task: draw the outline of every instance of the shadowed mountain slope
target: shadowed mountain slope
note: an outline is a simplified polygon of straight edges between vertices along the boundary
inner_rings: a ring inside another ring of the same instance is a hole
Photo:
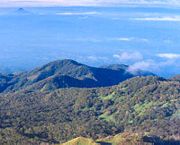
[[[38,88],[36,89],[50,90],[59,88],[78,87],[84,88],[103,87],[115,85],[125,80],[136,76],[140,76],[153,75],[152,73],[144,73],[134,74],[128,72],[126,67],[118,67],[118,69],[114,69],[114,67],[101,68],[91,67],[77,62],[72,60],[67,59],[65,60],[61,60],[52,62],[39,68],[37,68],[29,72],[27,72],[17,75],[12,76],[9,80],[7,76],[0,76],[0,80],[4,81],[3,82],[1,87],[0,85],[0,90],[1,92],[6,91],[4,92],[22,89],[29,87],[34,89]],[[4,78],[6,77],[7,79]]]

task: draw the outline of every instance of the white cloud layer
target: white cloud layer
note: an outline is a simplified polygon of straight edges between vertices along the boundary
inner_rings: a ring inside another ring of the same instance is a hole
[[[86,12],[66,12],[56,13],[56,15],[60,15],[64,16],[62,15],[67,16],[74,16],[72,15],[77,16],[75,15],[79,16],[77,15],[81,16],[92,15],[100,15],[101,13],[94,11],[88,11]]]
[[[157,56],[161,58],[172,59],[180,59],[180,54],[170,53],[161,53],[157,55]]]
[[[49,6],[57,5],[66,6],[89,6],[89,5],[93,6],[106,5],[104,6],[115,5],[129,4],[142,5],[140,4],[147,5],[171,5],[178,6],[180,5],[180,1],[178,0],[1,0],[0,2],[0,6]]]
[[[161,17],[151,17],[137,18],[132,18],[132,20],[143,21],[169,21],[176,22],[180,22],[180,16],[165,16]]]
[[[143,58],[142,54],[138,52],[121,52],[121,53],[113,55],[114,58],[116,58],[121,61],[136,61],[144,59]]]
[[[154,72],[156,73],[162,71],[160,70],[168,66],[176,66],[177,61],[170,59],[169,59],[165,61],[159,61],[150,59],[151,60],[144,60],[133,63],[135,64],[130,65],[128,71],[131,72],[137,72],[138,70],[142,70]]]
[[[117,59],[122,63],[122,62],[126,62],[130,64],[131,64],[128,69],[129,72],[134,73],[135,73],[140,70],[150,71],[155,73],[162,72],[160,71],[168,66],[177,66],[177,68],[180,64],[178,63],[180,58],[180,54],[170,53],[160,53],[155,55],[154,57],[158,57],[162,59],[155,59],[157,58],[151,59],[145,59],[143,55],[139,52],[121,52],[123,53],[115,54],[113,57]]]
[[[93,56],[89,56],[86,58],[90,61],[96,61],[94,62],[99,61],[108,61],[108,58],[106,57],[101,56],[97,56],[91,55]]]
[[[145,61],[141,61],[137,62],[132,65],[129,66],[128,71],[131,72],[135,72],[139,70],[151,70],[156,66],[154,62],[151,60],[147,60]]]
[[[138,42],[148,42],[149,40],[145,38],[141,38],[131,37],[117,37],[119,38],[114,38],[114,40],[118,41],[131,42],[131,41]]]

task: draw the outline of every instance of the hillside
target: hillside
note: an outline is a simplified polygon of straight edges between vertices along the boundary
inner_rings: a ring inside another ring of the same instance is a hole
[[[177,75],[171,78],[171,79],[175,81],[180,81],[180,75]]]
[[[14,144],[15,142],[19,144],[31,144],[50,143],[60,144],[80,136],[91,138],[95,140],[125,132],[130,132],[139,133],[143,136],[146,135],[153,136],[153,139],[160,136],[160,140],[167,141],[179,140],[180,104],[179,98],[180,90],[180,82],[167,80],[157,77],[150,76],[148,77],[136,77],[123,82],[116,86],[101,88],[73,88],[57,89],[52,91],[37,90],[33,91],[29,88],[13,92],[5,93],[0,93],[0,129],[0,144]]]
[[[25,72],[17,75],[13,75],[10,79],[9,76],[5,76],[0,75],[0,81],[4,82],[1,84],[0,88],[0,92],[5,92],[17,90],[24,89],[28,87],[32,88],[33,90],[38,89],[47,90],[45,91],[61,88],[77,87],[84,88],[102,87],[116,85],[121,82],[127,79],[137,76],[153,75],[152,73],[136,74],[132,74],[129,72],[127,72],[127,68],[122,67],[115,70],[116,69],[108,68],[101,68],[91,67],[77,62],[72,60],[64,59],[66,60],[61,60],[52,62],[39,68],[37,68],[29,72]]]
[[[81,137],[76,138],[72,140],[62,144],[60,145],[179,145],[180,142],[179,141],[175,141],[171,140],[172,141],[161,140],[160,138],[153,136],[142,136],[141,134],[129,132],[123,132],[125,133],[121,133],[114,136],[109,136],[105,138],[97,139],[99,140],[93,141],[92,139]]]
[[[60,145],[101,145],[97,143],[94,143],[96,142],[91,139],[86,138],[82,137],[77,137],[79,138],[76,138],[72,140],[62,144]]]
[[[122,133],[124,134],[119,134],[115,136],[111,136],[104,138],[94,141],[92,139],[81,137],[76,138],[72,140],[62,144],[60,145],[133,145],[137,144],[146,145],[152,145],[152,143],[147,143],[143,142],[143,140],[138,134],[128,133]]]

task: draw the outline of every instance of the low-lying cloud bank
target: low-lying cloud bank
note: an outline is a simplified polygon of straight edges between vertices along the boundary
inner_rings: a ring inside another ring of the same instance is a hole
[[[157,17],[145,17],[137,18],[133,18],[130,20],[143,21],[169,21],[176,22],[180,22],[180,16],[161,16]]]
[[[118,59],[120,61],[134,61],[143,60],[143,55],[141,53],[137,52],[122,52],[118,54],[114,54],[113,57]]]
[[[161,53],[157,55],[159,57],[169,59],[180,59],[180,54],[172,53]]]
[[[81,15],[85,16],[84,15],[86,16],[87,15],[100,15],[101,13],[94,11],[86,11],[88,12],[84,11],[86,12],[62,12],[56,13],[56,15],[69,16],[73,16],[73,15],[77,16]]]
[[[180,1],[178,0],[67,0],[30,0],[31,1],[24,0],[2,0],[0,1],[0,5],[1,7],[12,6],[109,6],[126,5],[155,5],[180,6]]]
[[[172,53],[162,53],[156,54],[150,59],[145,58],[142,53],[138,52],[127,52],[125,51],[118,54],[114,54],[113,57],[119,60],[120,63],[127,63],[125,64],[131,63],[128,69],[129,72],[134,73],[135,73],[140,70],[150,71],[156,73],[158,73],[165,69],[167,67],[173,68],[174,66],[178,68],[179,66],[180,68],[180,64],[178,63],[180,59],[180,54]]]

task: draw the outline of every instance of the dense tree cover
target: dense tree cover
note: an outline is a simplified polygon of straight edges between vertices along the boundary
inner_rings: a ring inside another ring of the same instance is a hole
[[[124,132],[125,131],[135,132],[143,135],[151,135],[158,136],[162,139],[167,140],[173,139],[174,140],[179,140],[180,114],[180,82],[176,81],[166,80],[162,78],[151,76],[153,77],[137,77],[126,81],[116,86],[103,88],[71,88],[57,89],[53,91],[51,90],[36,89],[36,87],[27,87],[14,92],[2,93],[0,95],[0,144],[38,144],[45,142],[52,144],[55,143],[59,144],[80,136],[96,139],[102,138]]]

